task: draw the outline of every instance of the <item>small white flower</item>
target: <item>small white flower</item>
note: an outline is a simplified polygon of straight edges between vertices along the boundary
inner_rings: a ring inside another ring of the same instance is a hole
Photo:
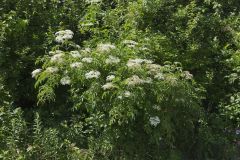
[[[73,35],[74,33],[70,30],[62,30],[57,32],[56,31],[55,36],[60,36],[69,35]]]
[[[54,73],[58,72],[59,69],[56,67],[50,67],[46,68],[46,71],[50,73]]]
[[[109,82],[102,86],[103,89],[106,90],[115,88],[114,84],[110,82]]]
[[[92,4],[102,2],[102,0],[86,0],[87,3],[91,3]]]
[[[236,135],[239,135],[240,134],[240,130],[238,129],[235,131]]]
[[[71,35],[75,35],[74,34],[71,30],[65,30],[65,34]]]
[[[69,85],[71,82],[71,80],[69,76],[65,76],[67,77],[63,77],[60,81],[61,84],[64,85]]]
[[[54,55],[56,53],[54,51],[50,51],[49,54],[50,55]]]
[[[131,96],[131,92],[127,91],[126,91],[123,93],[124,97],[130,97]]]
[[[40,72],[41,74],[42,69],[37,69],[33,71],[32,74],[32,78],[36,77]]]
[[[54,55],[51,57],[51,62],[56,62],[60,63],[64,60],[61,58],[65,55],[63,53],[59,53]]]
[[[131,96],[132,95],[131,92],[127,91],[125,91],[120,95],[118,97],[119,99],[123,99],[123,97],[127,98]]]
[[[111,43],[108,43],[104,44],[99,44],[97,47],[97,51],[102,52],[110,52],[108,51],[112,50],[116,48],[115,45],[109,44]]]
[[[54,51],[50,51],[49,53],[50,55],[63,54],[64,52],[60,50],[56,50]]]
[[[55,39],[56,42],[61,43],[66,42],[64,41],[69,40],[73,38],[74,33],[70,30],[61,30],[63,31],[59,31],[55,33],[56,38]]]
[[[85,74],[86,79],[88,79],[97,78],[95,79],[99,78],[100,74],[101,75],[99,71],[91,71]]]
[[[150,41],[150,38],[143,38],[147,41]]]
[[[127,63],[127,66],[130,68],[140,68],[142,64],[147,63],[145,64],[150,64],[153,62],[150,60],[144,59],[140,59],[139,58],[135,59],[129,59]]]
[[[56,54],[63,54],[64,52],[60,50],[56,50],[55,53]]]
[[[177,80],[177,78],[171,75],[169,76],[168,77],[167,75],[166,80],[173,85],[176,85],[177,83],[178,78]]]
[[[77,58],[81,57],[80,53],[77,51],[71,51],[70,53],[73,58]]]
[[[106,81],[111,81],[116,78],[115,77],[114,75],[113,75],[109,75],[108,77],[107,75]]]
[[[124,40],[122,43],[126,45],[130,48],[132,48],[136,47],[137,44],[138,46],[138,43],[132,40]]]
[[[63,43],[64,41],[63,37],[61,36],[57,36],[55,39],[56,42],[59,43]]]
[[[90,53],[91,51],[91,49],[90,48],[86,48],[80,51],[83,53]]]
[[[136,63],[138,63],[143,64],[143,63],[147,64],[151,64],[154,63],[150,60],[146,59],[133,59],[132,61]]]
[[[65,33],[66,32],[62,30],[57,32],[56,31],[55,36],[57,36],[64,35]]]
[[[94,58],[86,57],[82,59],[82,62],[91,63],[92,63],[93,59]]]
[[[62,36],[63,41],[64,40],[68,40],[73,38],[73,35],[65,34],[67,35]]]
[[[130,68],[136,68],[134,69],[138,68],[141,68],[141,64],[139,63],[137,63],[131,60],[130,60],[127,62],[127,66]]]
[[[162,73],[158,73],[153,77],[156,79],[160,80],[164,80],[165,78],[164,74]]]
[[[136,46],[132,44],[126,45],[130,48],[135,48]]]
[[[106,64],[116,64],[120,62],[120,59],[117,57],[111,56],[110,54],[109,59],[108,57],[105,61]]]
[[[140,50],[144,51],[149,50],[149,49],[145,47],[141,47],[143,48],[140,48]]]
[[[132,40],[125,40],[121,43],[129,45],[134,45],[132,46],[138,45],[138,43]]]
[[[127,85],[129,86],[133,86],[138,85],[144,83],[144,80],[140,79],[137,75],[133,75],[133,76],[127,79],[126,80]]]
[[[81,24],[82,27],[87,27],[95,25],[92,23],[84,23],[86,24]]]
[[[145,81],[144,79],[144,83],[151,84],[152,82],[152,80],[149,76]]]
[[[72,68],[78,68],[82,66],[83,64],[80,62],[77,62],[73,63],[69,66]]]
[[[70,71],[66,70],[65,69],[64,74],[68,74],[68,72]]]
[[[28,144],[27,151],[27,152],[31,152],[29,151],[33,150],[33,146],[29,145]]]
[[[152,64],[153,62],[153,61],[145,59],[144,58],[144,63],[148,64]]]
[[[149,120],[151,125],[155,127],[160,123],[160,120],[158,116],[154,116],[156,117],[150,117],[150,119]]]
[[[124,99],[123,98],[121,95],[117,97],[120,99]]]
[[[192,73],[191,75],[189,71],[184,71],[183,73],[183,77],[185,77],[185,79],[189,80],[193,78],[193,77]]]
[[[159,73],[159,72],[162,67],[163,66],[161,66],[157,64],[147,64],[147,69],[149,69],[149,73],[154,75],[158,73]]]
[[[160,110],[160,106],[156,105],[155,106],[154,104],[153,109],[157,110]]]
[[[142,59],[129,59],[128,63],[129,62],[140,64],[144,62],[144,60]]]

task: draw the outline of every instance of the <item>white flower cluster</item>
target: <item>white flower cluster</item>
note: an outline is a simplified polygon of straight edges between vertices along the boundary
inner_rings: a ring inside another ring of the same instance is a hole
[[[235,131],[236,135],[239,135],[240,134],[240,130],[238,129]]]
[[[60,54],[64,53],[64,52],[60,50],[56,50],[54,51],[50,51],[49,54],[52,55]]]
[[[83,27],[89,27],[95,25],[92,23],[84,23],[80,25]]]
[[[37,69],[33,71],[32,74],[32,78],[34,78],[41,73],[42,69]]]
[[[108,51],[112,50],[116,48],[115,45],[109,44],[111,43],[108,43],[104,44],[99,44],[97,47],[97,51],[102,52],[110,52]]]
[[[106,81],[111,81],[116,78],[115,77],[114,75],[113,75],[109,75],[108,77],[107,75]]]
[[[193,77],[192,73],[191,75],[189,71],[184,71],[183,73],[183,77],[187,79],[188,80],[192,79]]]
[[[90,79],[97,78],[95,79],[100,78],[98,77],[102,74],[98,71],[91,71],[85,74],[85,76],[86,79]]]
[[[138,85],[144,83],[144,80],[140,79],[139,76],[135,75],[133,75],[133,76],[127,79],[126,80],[127,85],[129,86],[133,86]]]
[[[50,67],[46,68],[46,71],[50,73],[55,73],[59,71],[60,70],[56,67]]]
[[[149,84],[152,83],[152,79],[149,77],[148,76],[146,80],[144,80],[144,84],[145,83]]]
[[[177,81],[178,79],[172,75],[170,75],[166,77],[166,80],[173,85],[176,85],[177,83]]]
[[[75,47],[78,49],[82,48],[78,45],[76,44],[75,44]]]
[[[79,52],[77,51],[71,51],[70,54],[73,58],[80,58],[81,56]]]
[[[92,63],[93,59],[94,58],[88,57],[86,57],[82,59],[82,62],[88,63]]]
[[[156,117],[150,117],[150,119],[149,120],[151,125],[155,127],[160,123],[160,120],[158,116],[154,116]]]
[[[144,51],[149,50],[147,47],[141,47],[140,50]]]
[[[154,76],[155,79],[160,80],[164,80],[165,78],[164,74],[160,72],[158,73]]]
[[[122,93],[124,94],[117,97],[120,99],[123,99],[123,97],[127,98],[131,96],[132,95],[130,91],[126,91]]]
[[[63,60],[63,58],[61,58],[65,55],[63,53],[59,53],[57,54],[56,54],[52,56],[50,61],[53,62],[61,63]]]
[[[123,93],[124,97],[130,97],[131,96],[131,92],[130,91],[126,91]]]
[[[135,75],[134,75],[131,77],[126,79],[126,84],[129,86],[134,86],[146,83],[148,84],[152,83],[152,79],[150,77],[146,77],[148,78],[144,80],[144,79],[139,78],[139,76]]]
[[[87,3],[91,3],[92,4],[102,2],[102,0],[86,0]]]
[[[159,73],[161,70],[162,66],[157,64],[147,64],[147,66],[146,66],[149,71],[149,73],[154,75]]]
[[[78,68],[82,67],[83,64],[80,62],[75,62],[71,64],[70,67],[73,68]]]
[[[122,43],[126,45],[131,48],[134,48],[137,44],[138,46],[138,43],[132,40],[124,40]]]
[[[70,77],[68,76],[64,77],[60,80],[60,82],[63,86],[64,85],[70,85],[71,81]]]
[[[158,110],[160,110],[161,107],[158,105],[153,105],[153,109]]]
[[[145,64],[143,63],[148,64],[154,63],[150,60],[144,59],[130,59],[129,61],[128,59],[127,66],[130,68],[140,68],[142,64]]]
[[[55,73],[59,71],[60,70],[56,67],[47,67],[46,70],[46,72],[51,73]],[[42,69],[37,69],[33,71],[32,71],[31,75],[32,73],[32,78],[34,78],[42,72]]]
[[[107,90],[115,88],[114,84],[111,82],[110,82],[106,83],[106,84],[102,86],[103,90]]]
[[[90,53],[91,51],[91,49],[90,48],[86,48],[80,51],[85,54],[87,53]]]
[[[73,38],[74,33],[70,30],[61,30],[63,31],[59,31],[55,33],[56,39],[55,37],[55,41],[59,43],[63,43],[67,40],[69,40]]]
[[[106,64],[116,64],[120,62],[120,59],[118,57],[112,56],[110,55],[105,61]]]

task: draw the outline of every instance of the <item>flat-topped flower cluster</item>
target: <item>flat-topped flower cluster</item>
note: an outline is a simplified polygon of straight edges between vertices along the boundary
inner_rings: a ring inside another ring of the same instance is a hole
[[[56,42],[60,43],[64,43],[65,41],[70,40],[73,38],[74,33],[70,30],[61,30],[63,31],[59,31],[55,33],[56,39],[55,37]]]

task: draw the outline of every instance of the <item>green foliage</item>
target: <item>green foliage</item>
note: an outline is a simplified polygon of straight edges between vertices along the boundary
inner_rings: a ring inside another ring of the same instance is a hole
[[[30,74],[35,65],[34,65],[36,58],[45,54],[45,50],[47,47],[52,45],[52,40],[47,36],[57,29],[65,26],[76,31],[78,22],[82,13],[83,8],[86,4],[79,0],[74,2],[70,0],[64,2],[53,0],[47,2],[45,1],[39,1],[35,0],[31,1],[22,0],[18,1],[8,1],[5,0],[0,2],[1,9],[0,10],[1,15],[0,22],[0,28],[1,32],[0,37],[0,70],[3,81],[13,98],[15,105],[23,107],[30,107],[36,103],[36,94],[33,86],[34,82]],[[80,33],[74,37],[80,41],[81,41]]]
[[[27,122],[23,118],[22,112],[20,108],[14,109],[10,106],[0,107],[0,117],[1,121],[0,126],[0,136],[1,140],[0,145],[0,158],[3,159],[54,159],[74,159],[78,160],[80,159],[85,160],[89,157],[89,153],[80,149],[77,147],[67,139],[64,139],[61,137],[59,132],[60,128],[43,128],[43,126],[38,113],[36,113],[32,127],[27,126]]]
[[[239,15],[240,5],[238,0],[139,0],[135,1],[115,0],[53,0],[45,1],[31,0],[2,0],[0,4],[0,142],[0,159],[154,159],[237,159],[236,144],[239,138],[236,131],[239,127],[240,99],[240,78],[240,44],[240,20]]]

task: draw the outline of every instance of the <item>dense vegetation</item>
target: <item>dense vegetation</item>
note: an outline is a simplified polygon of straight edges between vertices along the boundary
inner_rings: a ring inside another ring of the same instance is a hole
[[[239,158],[240,111],[240,0],[61,0],[0,0],[0,159],[12,160],[31,159],[55,159],[106,160],[110,159],[143,160],[171,160],[186,159],[192,160],[215,159],[235,159]]]

